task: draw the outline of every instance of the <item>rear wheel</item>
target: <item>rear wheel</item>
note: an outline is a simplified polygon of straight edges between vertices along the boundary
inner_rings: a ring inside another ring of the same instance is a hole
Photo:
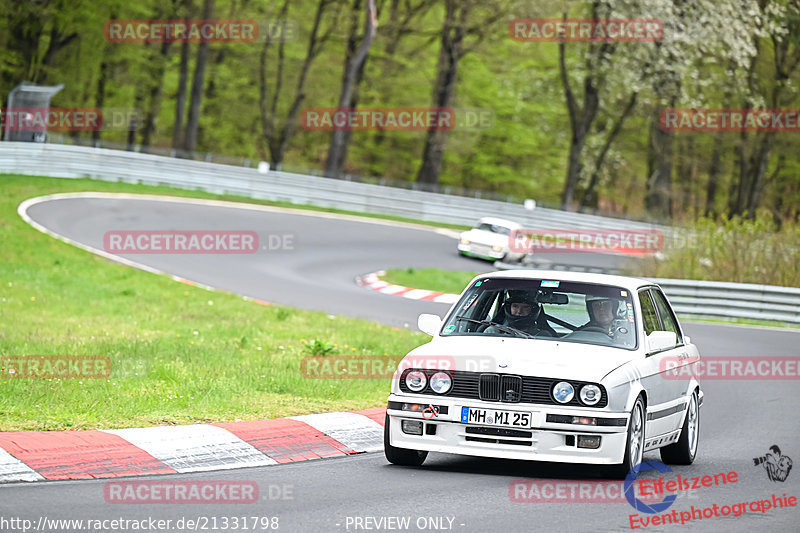
[[[616,478],[625,478],[633,467],[641,463],[643,454],[645,431],[645,414],[643,398],[640,395],[636,401],[631,412],[627,435],[627,440],[623,463],[612,466],[612,475]]]
[[[384,450],[386,458],[390,463],[403,466],[421,466],[427,457],[428,453],[427,451],[412,450],[395,447],[390,444],[389,431],[390,433],[390,421],[387,413],[385,420],[384,433]]]
[[[660,452],[663,463],[670,464],[690,465],[694,460],[696,455],[699,439],[699,431],[700,423],[699,406],[697,392],[694,391],[690,399],[679,439],[677,442],[668,446],[661,448]]]

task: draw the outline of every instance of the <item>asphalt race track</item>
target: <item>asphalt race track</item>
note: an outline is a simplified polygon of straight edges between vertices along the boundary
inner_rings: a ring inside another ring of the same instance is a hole
[[[604,472],[595,468],[482,459],[432,454],[421,469],[390,466],[380,453],[276,466],[206,473],[174,475],[168,479],[255,481],[263,499],[252,505],[127,505],[106,503],[103,491],[106,480],[0,485],[0,514],[38,521],[41,517],[71,519],[149,518],[173,521],[203,517],[208,531],[216,520],[217,530],[233,517],[279,517],[278,531],[462,531],[466,532],[597,531],[631,531],[629,516],[636,513],[628,502],[598,503],[512,501],[514,480],[571,480],[600,478]],[[140,229],[223,229],[256,231],[264,243],[266,234],[294,235],[294,248],[243,255],[208,255],[199,260],[193,255],[135,255],[128,258],[184,278],[267,301],[370,319],[400,327],[414,327],[419,312],[446,313],[447,305],[409,300],[368,291],[354,284],[355,276],[386,268],[431,266],[454,270],[492,270],[489,264],[457,256],[453,236],[423,229],[269,209],[250,210],[138,199],[58,199],[31,206],[29,217],[53,232],[101,250],[105,231]],[[772,495],[800,496],[800,471],[791,472],[785,482],[770,481],[763,468],[752,461],[777,443],[784,455],[800,461],[800,391],[797,380],[700,381],[705,391],[698,458],[693,465],[672,467],[684,478],[736,471],[738,482],[681,493],[669,512],[771,499]],[[703,355],[797,355],[800,351],[800,331],[683,323]],[[800,512],[796,506],[692,521],[684,526],[700,531],[798,531]],[[646,531],[679,531],[680,525],[649,526]],[[644,459],[660,460],[659,454],[650,452]],[[46,531],[80,531],[70,527]],[[408,527],[394,518],[409,518]]]

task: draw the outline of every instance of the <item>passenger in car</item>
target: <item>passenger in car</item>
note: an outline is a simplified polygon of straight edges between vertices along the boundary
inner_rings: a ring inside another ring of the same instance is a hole
[[[590,321],[579,328],[578,331],[593,331],[602,332],[612,337],[615,335],[614,327],[615,315],[619,305],[619,300],[605,296],[586,295],[586,308],[589,315]]]

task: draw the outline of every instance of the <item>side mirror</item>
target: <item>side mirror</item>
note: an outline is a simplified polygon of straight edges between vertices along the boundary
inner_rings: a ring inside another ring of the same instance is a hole
[[[421,314],[418,318],[418,328],[423,332],[434,337],[441,327],[442,323],[441,317],[431,314]]]
[[[691,338],[688,336],[684,335],[684,343],[687,345],[691,344]]]
[[[647,350],[648,354],[665,350],[676,346],[677,342],[677,336],[674,332],[662,331],[652,331],[647,337]]]

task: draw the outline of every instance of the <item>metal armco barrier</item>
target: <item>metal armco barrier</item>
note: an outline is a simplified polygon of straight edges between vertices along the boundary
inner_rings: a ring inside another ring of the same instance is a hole
[[[228,193],[252,198],[312,205],[375,214],[394,215],[436,222],[471,226],[481,216],[498,216],[517,221],[527,227],[585,229],[660,229],[668,236],[670,229],[645,223],[543,208],[530,211],[519,205],[484,199],[453,196],[276,171],[264,174],[250,168],[180,159],[135,152],[67,145],[12,142],[0,142],[0,172],[66,178],[88,178],[154,185],[166,185],[221,194]],[[676,311],[682,315],[715,318],[743,318],[800,324],[800,289],[760,285],[665,279],[653,279],[663,287]]]
[[[497,216],[517,221],[527,227],[603,229],[652,229],[656,227],[646,223],[543,208],[528,211],[521,205],[486,199],[462,197],[276,171],[263,174],[251,168],[188,160],[141,153],[70,145],[2,142],[0,146],[0,172],[70,178],[92,177],[97,179],[157,185],[162,184],[181,188],[201,190],[219,194],[227,193],[265,200],[282,201],[375,214],[393,215],[435,222],[472,226],[481,216]]]
[[[800,288],[785,287],[753,284],[654,278],[653,281],[659,284],[664,290],[677,313],[686,316],[717,318],[737,318],[772,321],[800,324]]]

